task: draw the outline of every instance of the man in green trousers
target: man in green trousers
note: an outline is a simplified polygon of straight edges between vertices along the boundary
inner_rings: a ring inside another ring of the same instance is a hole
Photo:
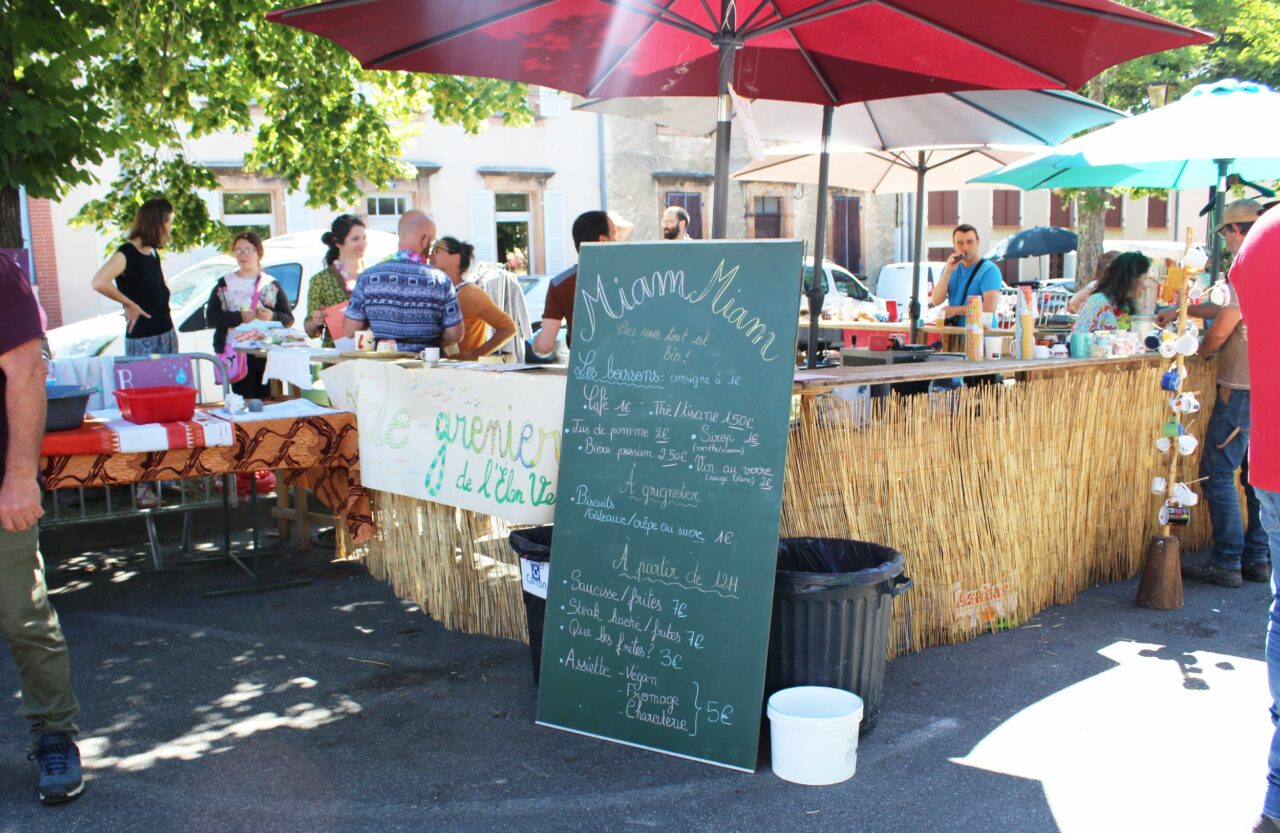
[[[38,519],[43,515],[37,469],[46,411],[45,366],[40,348],[42,332],[38,307],[30,284],[16,262],[4,252],[0,254],[0,368],[0,627],[19,672],[23,709],[32,738],[29,757],[37,762],[40,772],[38,787],[40,801],[49,805],[74,799],[84,790],[79,752],[73,738],[79,733],[73,721],[80,710],[71,686],[68,649],[56,614],[48,599],[43,562],[38,550]]]

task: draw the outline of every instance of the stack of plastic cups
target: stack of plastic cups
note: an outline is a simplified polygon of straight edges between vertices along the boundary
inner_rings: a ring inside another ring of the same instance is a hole
[[[967,303],[965,338],[965,350],[966,358],[971,361],[981,361],[983,357],[983,339],[984,335],[982,303],[982,296],[971,296]]]
[[[1034,297],[1029,286],[1019,287],[1017,311],[1017,330],[1018,354],[1021,359],[1028,360],[1033,359],[1035,342],[1034,333]]]

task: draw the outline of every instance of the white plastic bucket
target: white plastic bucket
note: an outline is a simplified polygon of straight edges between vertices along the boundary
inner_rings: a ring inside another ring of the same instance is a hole
[[[822,686],[801,686],[779,690],[768,699],[767,712],[770,722],[773,773],[785,780],[804,785],[829,785],[849,780],[856,770],[858,731],[864,708],[863,699],[848,691]]]

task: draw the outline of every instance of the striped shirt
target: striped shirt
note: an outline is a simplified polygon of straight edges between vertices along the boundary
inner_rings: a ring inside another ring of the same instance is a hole
[[[462,315],[456,293],[451,281],[445,274],[425,264],[396,257],[365,269],[358,277],[346,313],[347,318],[366,321],[377,340],[394,339],[399,350],[416,352],[427,347],[439,347],[442,330],[462,323]]]

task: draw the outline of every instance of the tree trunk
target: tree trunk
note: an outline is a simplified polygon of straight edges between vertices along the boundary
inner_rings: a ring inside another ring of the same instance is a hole
[[[1078,241],[1075,280],[1075,287],[1079,289],[1093,279],[1097,263],[1103,251],[1104,239],[1104,221],[1107,203],[1100,189],[1088,189],[1096,193],[1096,198],[1077,199],[1077,225]]]
[[[0,248],[6,248],[17,249],[24,248],[24,240],[22,230],[20,193],[17,188],[10,186],[0,187]]]

